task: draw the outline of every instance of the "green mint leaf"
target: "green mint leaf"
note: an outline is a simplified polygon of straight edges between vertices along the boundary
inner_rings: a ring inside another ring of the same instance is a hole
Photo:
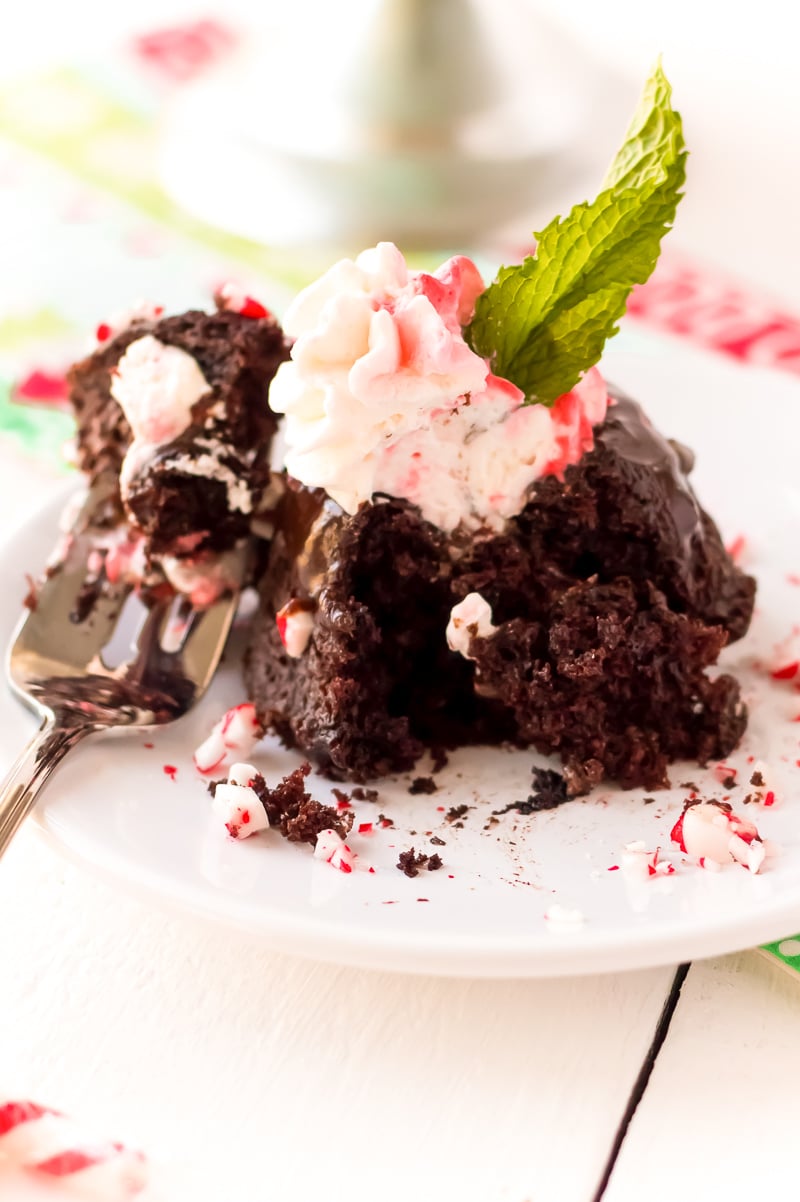
[[[557,218],[536,236],[537,250],[520,265],[501,269],[495,281],[479,298],[466,337],[475,352],[489,359],[494,373],[512,381],[525,393],[526,401],[549,404],[576,384],[583,373],[600,359],[606,341],[616,333],[632,287],[649,279],[659,254],[661,238],[673,222],[685,177],[685,157],[680,116],[671,108],[671,89],[659,63],[648,81],[624,143],[608,171],[603,192],[592,202],[576,205],[565,218]]]

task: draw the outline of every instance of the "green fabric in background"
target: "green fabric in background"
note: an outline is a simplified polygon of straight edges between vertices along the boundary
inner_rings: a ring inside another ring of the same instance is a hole
[[[0,378],[0,431],[9,436],[27,452],[47,460],[49,466],[68,471],[64,458],[64,445],[74,434],[74,422],[71,416],[63,410],[43,405],[16,403],[13,399],[13,383],[9,380]]]

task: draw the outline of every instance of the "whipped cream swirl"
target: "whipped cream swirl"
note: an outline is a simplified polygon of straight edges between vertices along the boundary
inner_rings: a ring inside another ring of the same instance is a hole
[[[352,260],[342,260],[296,298],[285,317],[285,330],[295,339],[290,361],[281,366],[270,388],[270,407],[285,414],[286,468],[308,487],[321,487],[350,514],[378,492],[406,499],[420,507],[424,517],[448,533],[457,527],[498,529],[525,505],[531,485],[546,473],[559,473],[593,447],[593,426],[604,419],[608,401],[605,383],[596,368],[586,373],[578,385],[551,407],[524,404],[524,395],[514,384],[492,375],[488,361],[471,351],[462,334],[485,285],[476,266],[467,257],[453,257],[433,274],[410,272],[400,251],[391,243],[381,243]]]

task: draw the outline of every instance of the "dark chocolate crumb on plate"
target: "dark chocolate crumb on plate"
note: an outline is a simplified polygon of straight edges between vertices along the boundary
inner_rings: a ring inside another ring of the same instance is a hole
[[[513,810],[522,815],[529,815],[535,812],[556,808],[569,799],[567,782],[562,774],[551,769],[533,768],[533,791],[526,800],[512,802],[502,809],[493,811],[493,815],[501,815]]]
[[[425,867],[429,858],[424,852],[416,853],[414,846],[409,849],[400,853],[396,867],[408,877],[413,878],[417,876],[421,868]]]
[[[446,841],[436,835],[433,835],[430,840],[431,844],[438,846],[446,846]]]
[[[379,798],[379,793],[377,789],[369,788],[365,788],[361,786],[357,786],[352,790],[351,795],[352,799],[355,800],[370,802],[377,802]]]
[[[438,853],[434,853],[428,858],[427,867],[429,871],[434,871],[439,869],[444,865],[440,855]]]
[[[445,816],[446,820],[451,823],[463,818],[468,812],[470,807],[466,804],[459,804],[461,805],[451,807],[447,812]]]
[[[750,779],[750,784],[756,788],[763,787],[765,783],[763,775],[760,771],[756,770],[753,773]]]
[[[432,777],[418,777],[414,779],[408,789],[409,794],[415,795],[422,794],[429,795],[434,793],[439,789]]]
[[[305,842],[314,845],[321,830],[332,829],[344,840],[353,826],[353,812],[343,812],[314,800],[305,788],[305,780],[312,768],[307,762],[289,774],[274,788],[270,788],[261,774],[257,774],[252,782],[252,787],[264,806],[270,825],[279,828],[282,835],[291,842]]]

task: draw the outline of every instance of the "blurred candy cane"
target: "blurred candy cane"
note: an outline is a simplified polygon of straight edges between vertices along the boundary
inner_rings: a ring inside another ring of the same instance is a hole
[[[105,1202],[126,1202],[141,1193],[147,1184],[148,1173],[143,1155],[122,1145],[87,1136],[73,1121],[57,1111],[27,1100],[6,1100],[0,1097],[0,1157],[49,1179],[82,1191],[84,1196],[101,1199]]]

